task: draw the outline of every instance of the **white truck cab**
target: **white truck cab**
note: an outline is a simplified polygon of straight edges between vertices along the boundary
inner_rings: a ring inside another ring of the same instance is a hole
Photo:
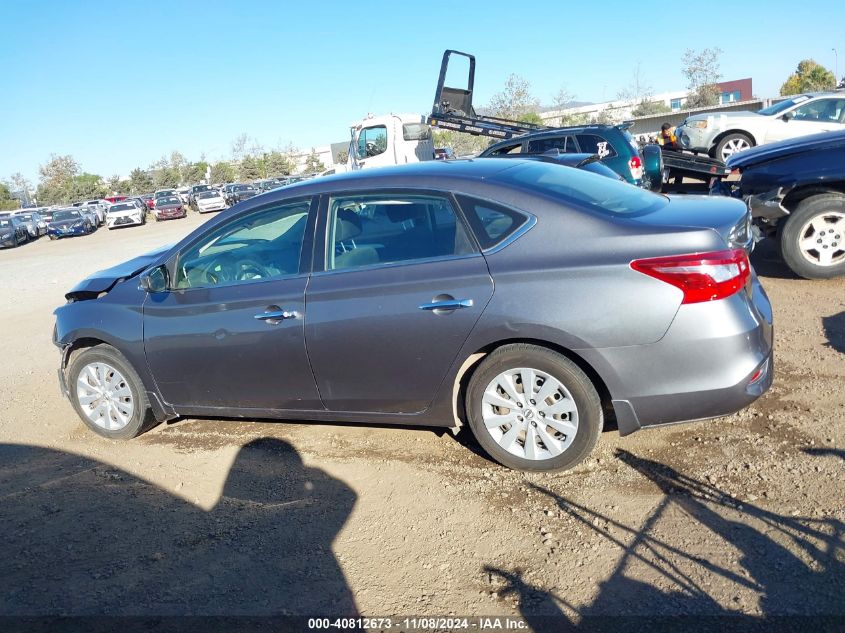
[[[424,116],[417,114],[392,114],[374,117],[370,115],[366,118],[351,125],[351,139],[348,155],[348,167],[353,170],[434,160],[434,148],[431,129],[427,124]]]

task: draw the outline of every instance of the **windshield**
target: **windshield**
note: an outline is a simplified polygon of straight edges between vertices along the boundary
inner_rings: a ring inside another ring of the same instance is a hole
[[[805,95],[801,95],[772,105],[766,108],[759,110],[758,113],[762,115],[775,115],[785,111],[809,99],[809,97]]]
[[[496,179],[527,188],[571,204],[606,214],[627,215],[647,213],[664,207],[669,202],[666,197],[652,193],[641,188],[577,169],[563,169],[558,165],[546,163],[533,162],[504,170],[496,175]]]
[[[155,193],[156,198],[174,195],[175,191],[173,190],[163,190]]]
[[[237,191],[247,191],[254,190],[254,187],[247,185],[239,185],[235,187],[236,192]]]
[[[199,192],[198,198],[202,199],[213,198],[218,197],[219,196],[218,192],[214,191],[204,191],[200,193]]]
[[[16,216],[20,221],[25,222],[29,222],[32,218],[31,214],[19,214]]]
[[[109,208],[109,213],[121,211],[132,210],[136,208],[133,204],[120,203],[114,205]]]
[[[191,188],[194,193],[212,190],[210,185],[198,185]]]
[[[53,215],[53,220],[54,222],[70,220],[79,219],[82,217],[79,211],[75,210],[57,210]]]
[[[182,205],[181,199],[175,196],[165,196],[157,198],[157,206],[162,207],[160,206],[173,205]]]

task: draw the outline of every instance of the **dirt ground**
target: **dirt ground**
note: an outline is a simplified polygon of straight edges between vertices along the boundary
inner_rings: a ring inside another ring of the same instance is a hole
[[[181,237],[207,218],[191,214],[190,218],[54,242],[47,239],[0,253],[0,398],[0,567],[0,614],[214,614],[519,615],[539,631],[542,614],[577,622],[589,615],[845,614],[845,279],[818,283],[797,279],[779,262],[772,244],[762,244],[752,259],[774,304],[776,325],[776,379],[773,389],[749,409],[723,419],[644,431],[626,438],[605,431],[592,458],[572,471],[548,475],[511,472],[486,459],[468,432],[350,425],[187,419],[159,427],[132,442],[113,443],[88,432],[59,392],[56,376],[58,353],[51,343],[54,308],[64,302],[63,293],[88,274]]]

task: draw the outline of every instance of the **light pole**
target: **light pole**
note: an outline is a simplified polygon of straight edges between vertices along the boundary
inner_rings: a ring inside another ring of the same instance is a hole
[[[835,86],[837,86],[839,81],[838,70],[838,54],[836,48],[830,49],[834,52],[835,58]]]

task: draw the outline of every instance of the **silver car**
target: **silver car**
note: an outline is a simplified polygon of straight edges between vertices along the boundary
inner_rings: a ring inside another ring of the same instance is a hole
[[[650,426],[729,414],[751,403],[772,384],[772,308],[748,261],[749,219],[745,203],[728,197],[665,197],[585,171],[543,162],[489,158],[481,160],[430,161],[317,179],[277,189],[235,205],[173,245],[94,274],[65,295],[69,301],[56,310],[55,344],[61,349],[61,385],[79,416],[95,432],[114,439],[134,438],[159,421],[181,416],[273,418],[452,427],[467,424],[491,457],[516,469],[547,470],[571,467],[591,453],[609,414],[622,436]]]
[[[47,223],[38,212],[26,210],[28,211],[19,211],[14,214],[26,227],[30,237],[35,239],[47,233]]]
[[[709,154],[713,157],[723,160],[736,153],[754,146],[822,132],[845,129],[845,92],[828,92],[797,95],[756,112],[748,111],[698,114],[688,117],[676,131],[679,143],[684,149]]]

